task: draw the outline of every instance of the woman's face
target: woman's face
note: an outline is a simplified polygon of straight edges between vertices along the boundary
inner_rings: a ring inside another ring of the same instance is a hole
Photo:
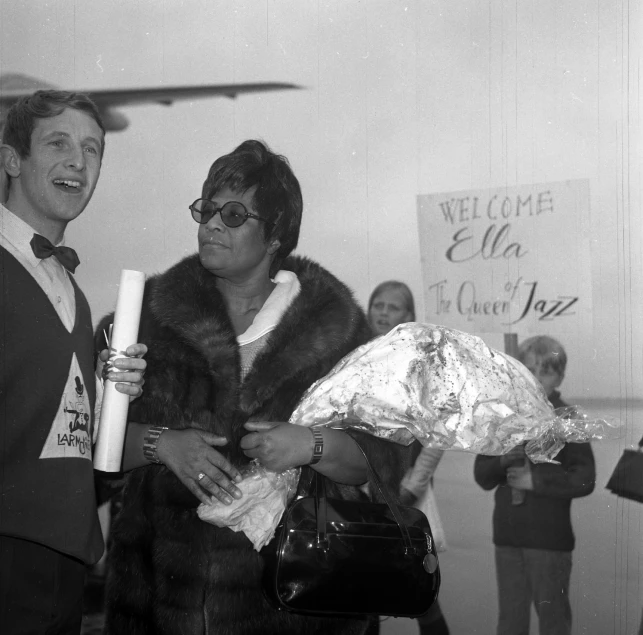
[[[203,266],[216,275],[233,280],[246,280],[258,274],[268,276],[272,257],[280,245],[278,240],[266,243],[264,239],[264,222],[249,217],[244,224],[235,228],[226,227],[218,212],[205,224],[199,226],[198,235],[199,257]],[[259,215],[252,203],[255,187],[242,194],[234,192],[227,187],[212,195],[211,199],[219,208],[229,201],[235,201],[243,203],[249,213]]]
[[[399,324],[410,321],[412,317],[408,309],[404,295],[399,289],[389,289],[381,292],[374,298],[369,311],[369,323],[374,334],[379,335],[386,333]]]

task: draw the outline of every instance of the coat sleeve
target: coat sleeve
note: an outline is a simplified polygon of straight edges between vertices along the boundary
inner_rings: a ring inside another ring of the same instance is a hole
[[[477,455],[474,462],[474,476],[476,483],[485,490],[490,490],[500,485],[506,485],[506,470],[502,467],[500,457],[496,456]]]
[[[444,453],[444,450],[433,448],[422,448],[413,465],[406,473],[400,486],[409,491],[417,497],[420,497],[426,491],[430,484],[436,469]]]
[[[590,443],[568,443],[555,458],[560,464],[547,463],[531,464],[534,494],[556,498],[575,498],[589,495],[594,489],[596,476],[594,457]]]

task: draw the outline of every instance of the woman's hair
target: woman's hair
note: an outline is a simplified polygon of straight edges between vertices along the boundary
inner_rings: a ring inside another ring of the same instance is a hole
[[[548,336],[534,336],[525,340],[519,345],[518,352],[518,360],[524,362],[528,354],[533,354],[536,359],[541,363],[544,368],[552,370],[562,376],[565,372],[567,361],[567,355],[562,345],[556,340]]]
[[[2,138],[3,143],[12,146],[21,158],[26,159],[30,154],[32,134],[36,124],[36,120],[50,118],[60,115],[65,109],[70,108],[84,112],[95,121],[103,133],[103,139],[101,139],[101,154],[104,150],[104,142],[105,128],[98,110],[93,101],[84,94],[53,90],[39,90],[28,96],[20,98],[7,112]]]
[[[294,250],[298,242],[303,206],[301,188],[286,158],[271,151],[267,145],[257,140],[246,140],[230,153],[215,160],[202,187],[202,198],[209,199],[223,189],[228,188],[234,192],[243,193],[254,187],[253,205],[257,213],[269,222],[263,223],[265,240],[277,239],[281,242],[271,265],[270,275],[274,276],[285,258]]]
[[[402,282],[394,280],[390,280],[378,284],[373,291],[370,296],[368,304],[368,313],[370,311],[375,298],[383,292],[389,290],[399,290],[404,297],[407,311],[410,313],[410,321],[415,321],[415,310],[413,294],[408,286]]]

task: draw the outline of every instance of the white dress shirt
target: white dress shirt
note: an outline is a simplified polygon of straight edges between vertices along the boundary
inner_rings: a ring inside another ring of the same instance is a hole
[[[35,232],[33,228],[0,204],[0,245],[13,255],[33,277],[46,294],[67,330],[70,332],[74,329],[76,306],[74,290],[67,271],[54,256],[41,260],[35,256],[30,244]],[[58,246],[64,245],[64,239]]]

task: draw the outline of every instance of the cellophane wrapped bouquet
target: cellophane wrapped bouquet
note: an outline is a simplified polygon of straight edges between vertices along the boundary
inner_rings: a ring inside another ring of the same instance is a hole
[[[566,442],[583,442],[617,437],[619,426],[613,421],[590,418],[577,407],[554,410],[540,384],[522,364],[510,356],[489,347],[478,337],[441,326],[414,322],[399,325],[386,334],[370,341],[346,356],[325,376],[310,387],[291,416],[290,424],[355,429],[408,446],[415,438],[426,447],[462,450],[478,454],[499,455],[524,442],[527,457],[534,462],[552,461]],[[248,494],[255,498],[239,505],[242,515],[214,500],[211,507],[200,505],[199,516],[208,522],[246,532],[257,550],[272,537],[282,512],[295,489],[299,470],[288,470],[278,477],[264,470],[254,469],[249,473]],[[253,505],[257,505],[250,525],[242,517]],[[244,491],[244,480],[238,485]]]
[[[426,446],[444,449],[458,449],[478,454],[499,455],[526,441],[526,454],[535,462],[551,461],[566,442],[578,442],[612,438],[618,434],[618,425],[610,420],[589,418],[576,407],[554,410],[540,384],[522,364],[512,357],[489,347],[479,338],[467,333],[430,324],[411,322],[398,325],[388,333],[370,341],[343,358],[325,377],[319,380],[306,392],[290,419],[291,423],[308,426],[325,425],[337,428],[353,428],[406,445],[416,439]]]

